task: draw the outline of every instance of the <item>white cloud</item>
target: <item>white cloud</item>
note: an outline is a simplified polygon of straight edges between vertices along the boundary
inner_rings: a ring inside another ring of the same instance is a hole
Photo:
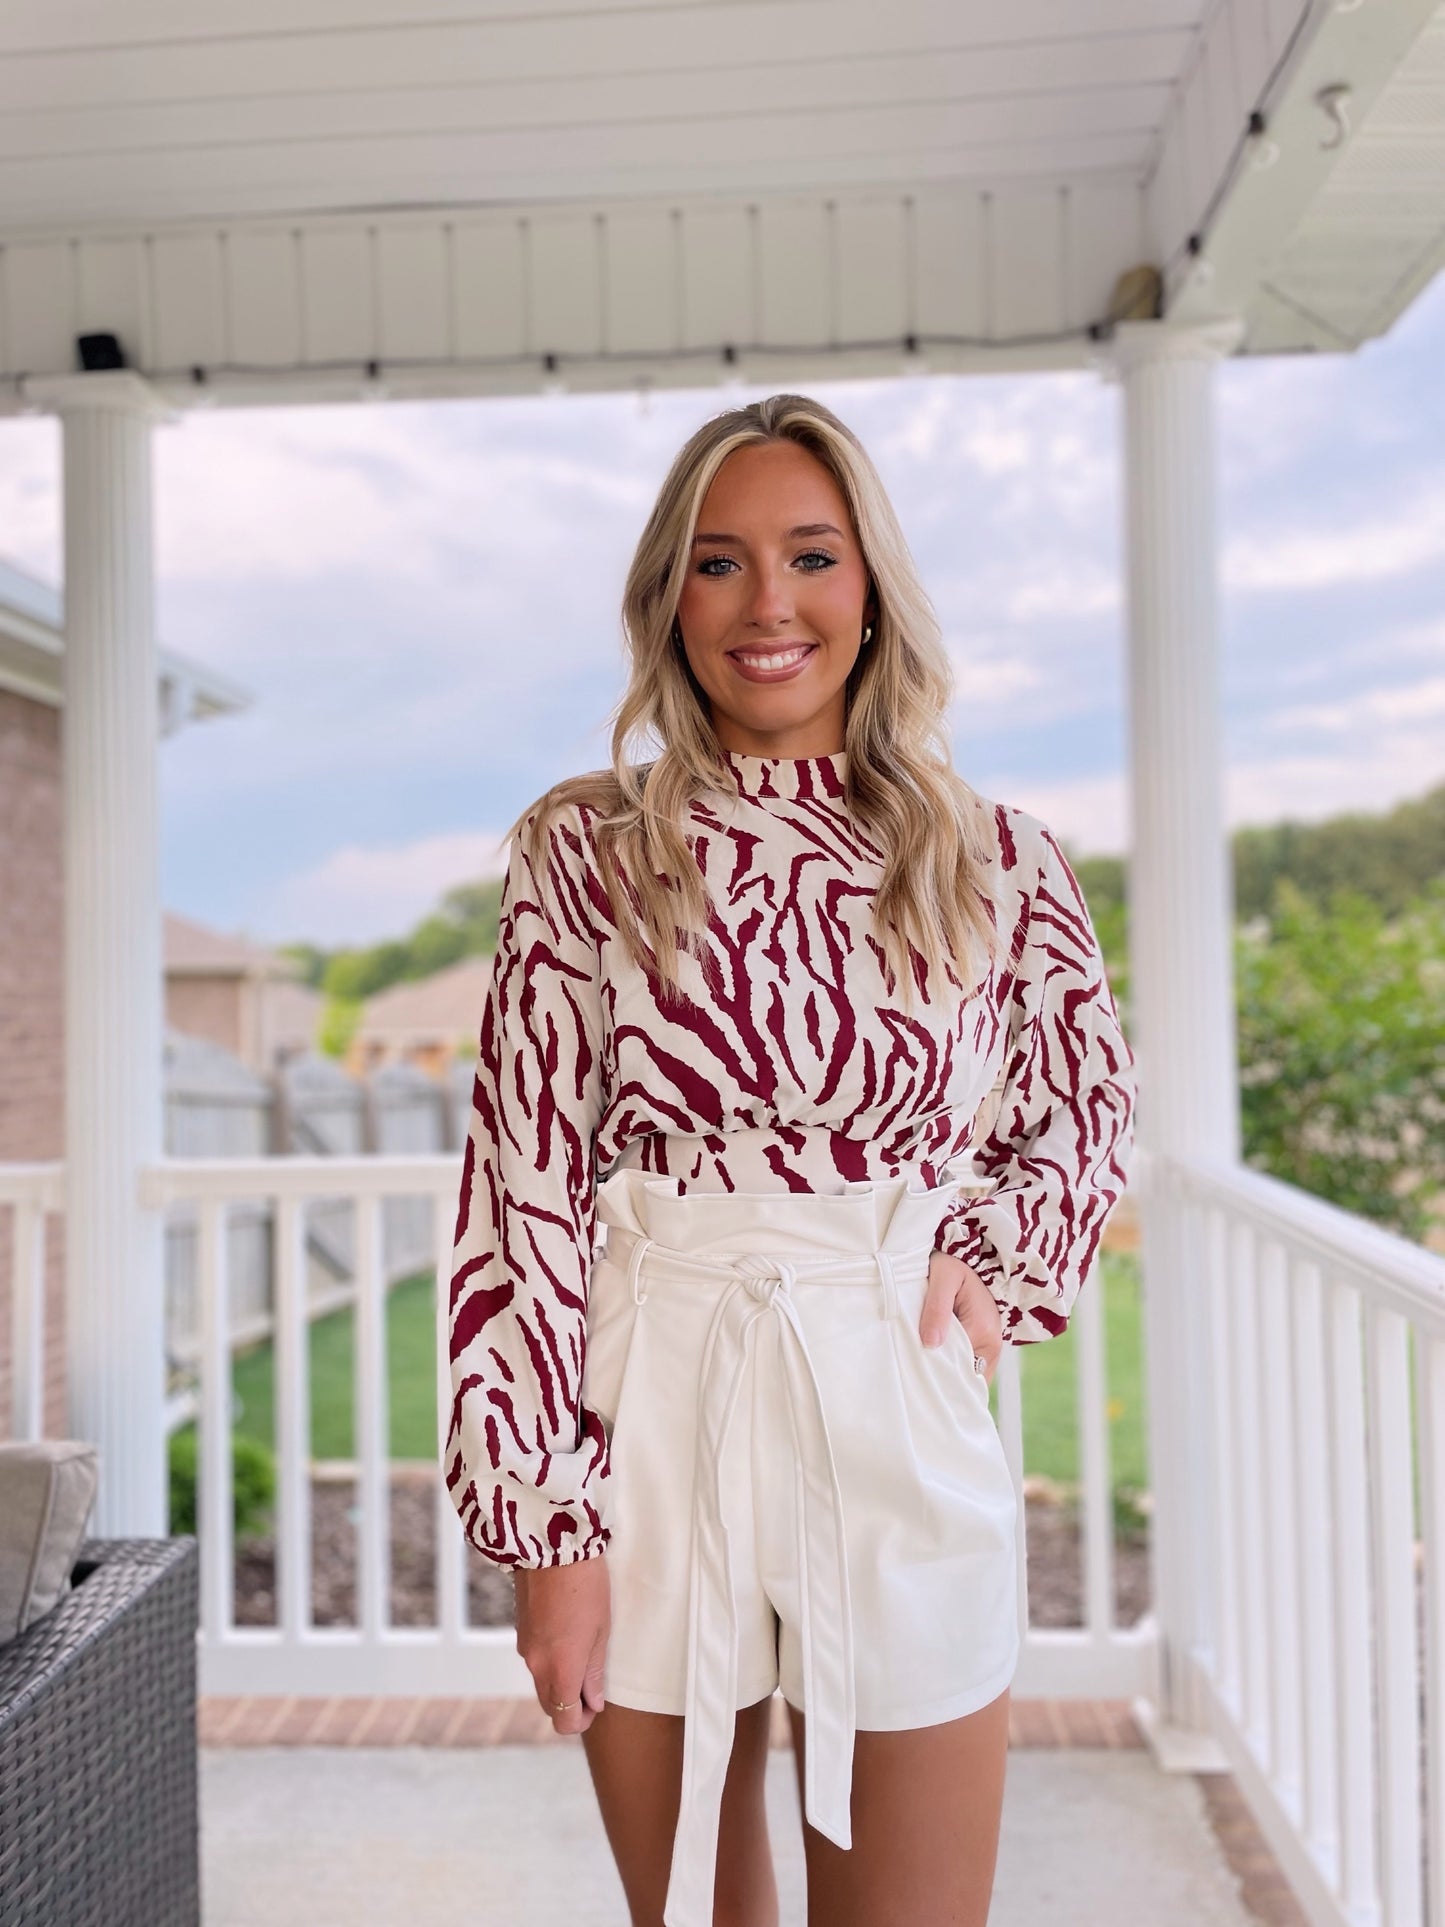
[[[471,832],[428,836],[403,844],[380,846],[343,845],[312,868],[277,880],[259,906],[257,936],[269,941],[300,940],[327,946],[368,943],[404,934],[436,907],[444,893],[454,885],[498,876],[504,871],[506,847],[495,832]]]
[[[1127,845],[1127,783],[1122,773],[1099,776],[1051,781],[1028,777],[1014,777],[996,786],[982,785],[986,795],[1022,808],[1037,816],[1076,854],[1120,853]]]
[[[21,569],[51,584],[58,582],[61,568],[61,517],[59,496],[60,434],[57,421],[42,417],[20,417],[0,421],[0,555]]]
[[[1003,613],[1011,620],[1023,623],[1046,617],[1073,618],[1115,613],[1122,607],[1123,585],[1117,574],[1088,562],[1072,562],[1026,571],[1025,578],[1007,594]]]
[[[1229,588],[1244,590],[1310,590],[1346,584],[1380,582],[1440,563],[1445,554],[1445,486],[1437,483],[1418,489],[1415,496],[1368,520],[1358,516],[1339,526],[1320,525],[1292,530],[1256,525],[1225,543],[1222,577]]]
[[[994,645],[963,642],[947,646],[955,682],[955,711],[1004,710],[1019,698],[1037,690],[1042,680],[1038,665],[1028,657],[1020,645],[1015,645],[1006,653],[997,652]]]
[[[1036,453],[1035,438],[1025,427],[983,422],[963,438],[960,451],[975,468],[990,476],[1026,469]]]
[[[1307,729],[1330,734],[1350,734],[1357,737],[1382,726],[1415,725],[1445,718],[1445,674],[1410,685],[1360,692],[1350,698],[1334,703],[1303,705],[1280,713],[1273,726],[1278,730]]]
[[[540,539],[557,539],[546,510],[594,506],[605,514],[643,507],[640,478],[602,460],[590,460],[584,437],[573,436],[573,447],[538,426],[531,442],[514,442],[496,404],[460,404],[456,424],[436,405],[388,404],[192,414],[158,437],[157,562],[163,578],[322,578],[349,571],[378,572],[434,589],[459,551],[526,564]]]
[[[1285,753],[1229,762],[1223,774],[1224,812],[1228,828],[1282,821],[1313,822],[1353,810],[1382,812],[1445,781],[1445,740],[1435,718],[1445,711],[1444,701],[1419,728],[1393,729],[1367,745],[1352,741],[1347,751],[1313,754]],[[1047,822],[1070,848],[1085,855],[1124,852],[1130,840],[1129,789],[1126,773],[1052,781],[1015,775],[991,785],[981,778],[978,786],[989,796],[1021,806]]]
[[[1277,822],[1281,820],[1316,821],[1352,810],[1381,811],[1445,781],[1445,753],[1438,728],[1433,731],[1394,735],[1366,753],[1282,756],[1229,767],[1225,777],[1226,812],[1230,825]]]

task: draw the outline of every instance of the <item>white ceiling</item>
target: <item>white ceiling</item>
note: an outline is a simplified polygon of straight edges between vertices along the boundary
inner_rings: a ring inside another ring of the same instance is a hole
[[[251,0],[7,0],[0,12],[0,227],[319,211],[683,192],[721,193],[923,179],[1074,178],[1104,169],[1143,181],[1157,162],[1171,110],[1201,49],[1214,0],[817,0],[432,0],[410,10],[393,0]],[[1239,23],[1233,57],[1242,84],[1293,26],[1303,0],[1255,0],[1228,10]]]
[[[0,0],[0,409],[23,404],[25,378],[73,370],[77,334],[115,332],[132,364],[181,402],[200,378],[219,401],[319,397],[387,380],[389,393],[431,394],[704,379],[737,371],[782,378],[890,372],[916,340],[937,369],[1079,365],[1129,270],[1155,269],[1168,315],[1244,314],[1244,352],[1347,348],[1385,328],[1441,264],[1445,213],[1445,0],[706,0],[249,0]],[[1347,85],[1348,136],[1334,149],[1320,88]]]

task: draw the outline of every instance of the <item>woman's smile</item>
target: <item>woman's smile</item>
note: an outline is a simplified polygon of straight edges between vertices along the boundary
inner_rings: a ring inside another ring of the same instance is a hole
[[[813,642],[793,643],[780,642],[772,644],[748,644],[726,653],[738,673],[749,681],[770,683],[788,680],[798,673],[816,653],[819,644]]]

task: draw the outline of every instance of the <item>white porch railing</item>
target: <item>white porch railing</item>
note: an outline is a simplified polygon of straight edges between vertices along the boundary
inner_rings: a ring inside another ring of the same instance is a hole
[[[143,1175],[143,1202],[158,1209],[185,1202],[197,1209],[200,1318],[200,1468],[197,1520],[201,1554],[201,1690],[216,1693],[531,1695],[531,1683],[508,1628],[469,1628],[465,1614],[467,1547],[446,1489],[437,1479],[435,1623],[429,1628],[392,1627],[387,1320],[382,1218],[384,1201],[400,1197],[430,1200],[434,1252],[449,1256],[461,1173],[459,1156],[416,1155],[171,1161]],[[356,1623],[354,1627],[317,1627],[312,1605],[311,1317],[304,1248],[306,1206],[344,1200],[355,1212],[353,1410],[356,1469]],[[277,1614],[274,1628],[235,1624],[230,1316],[226,1224],[231,1205],[257,1197],[270,1201],[273,1231]],[[437,1390],[439,1418],[451,1401],[439,1318],[445,1290],[437,1295]]]
[[[200,1316],[200,1468],[198,1518],[202,1568],[201,1685],[205,1692],[364,1694],[532,1695],[510,1628],[474,1628],[467,1623],[467,1548],[448,1495],[437,1480],[435,1623],[428,1628],[390,1625],[387,1296],[381,1230],[383,1202],[403,1196],[430,1201],[435,1251],[449,1257],[462,1166],[457,1155],[173,1160],[144,1174],[141,1194],[151,1208],[184,1207],[196,1215]],[[354,1446],[356,1461],[356,1625],[316,1626],[312,1606],[311,1318],[303,1254],[304,1212],[322,1199],[355,1210]],[[1102,1311],[1096,1292],[1084,1290],[1075,1313],[1084,1603],[1080,1627],[1027,1629],[1015,1689],[1025,1694],[1130,1696],[1150,1690],[1155,1641],[1152,1616],[1120,1628],[1114,1614],[1113,1522]],[[232,1209],[254,1209],[258,1200],[269,1202],[273,1230],[277,1613],[274,1628],[236,1624],[233,1532],[232,1343],[227,1217]],[[48,1200],[60,1197],[57,1166],[36,1175],[0,1167],[0,1199],[25,1197],[14,1223],[33,1260],[15,1268],[18,1333],[23,1330],[32,1376],[38,1375],[43,1323],[43,1269],[34,1227],[41,1185]],[[996,1380],[1000,1431],[1017,1486],[1022,1484],[1022,1404],[1017,1355],[1008,1351]],[[450,1397],[438,1327],[438,1412],[446,1412]],[[1026,1549],[1020,1534],[1019,1610],[1027,1628]],[[39,1412],[31,1394],[16,1411]]]
[[[1167,1529],[1181,1533],[1194,1619],[1188,1654],[1195,1723],[1215,1732],[1273,1848],[1314,1921],[1365,1927],[1445,1923],[1445,1260],[1283,1184],[1247,1170],[1157,1163],[1145,1177],[1146,1206],[1162,1215],[1177,1270],[1179,1384],[1149,1388],[1186,1409],[1194,1449],[1180,1451],[1177,1477],[1155,1472],[1167,1500]]]

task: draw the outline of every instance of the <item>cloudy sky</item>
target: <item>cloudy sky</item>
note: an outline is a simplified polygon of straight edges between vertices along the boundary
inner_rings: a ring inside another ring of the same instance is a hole
[[[733,397],[717,389],[651,395],[576,396],[191,414],[157,436],[159,627],[165,643],[243,685],[252,700],[244,714],[191,727],[162,745],[163,885],[167,908],[260,939],[362,942],[405,932],[453,882],[497,871],[500,830],[556,777],[607,761],[607,715],[620,690],[619,594],[631,550],[667,465],[686,434]],[[1235,360],[1219,368],[1226,790],[1233,823],[1379,807],[1445,779],[1445,276],[1392,332],[1354,356]],[[954,760],[978,789],[1041,814],[1076,852],[1123,850],[1126,839],[1117,387],[1082,374],[818,384],[812,389],[858,431],[882,472],[939,615],[955,667]],[[58,430],[46,419],[0,420],[0,555],[52,582],[59,574]]]

